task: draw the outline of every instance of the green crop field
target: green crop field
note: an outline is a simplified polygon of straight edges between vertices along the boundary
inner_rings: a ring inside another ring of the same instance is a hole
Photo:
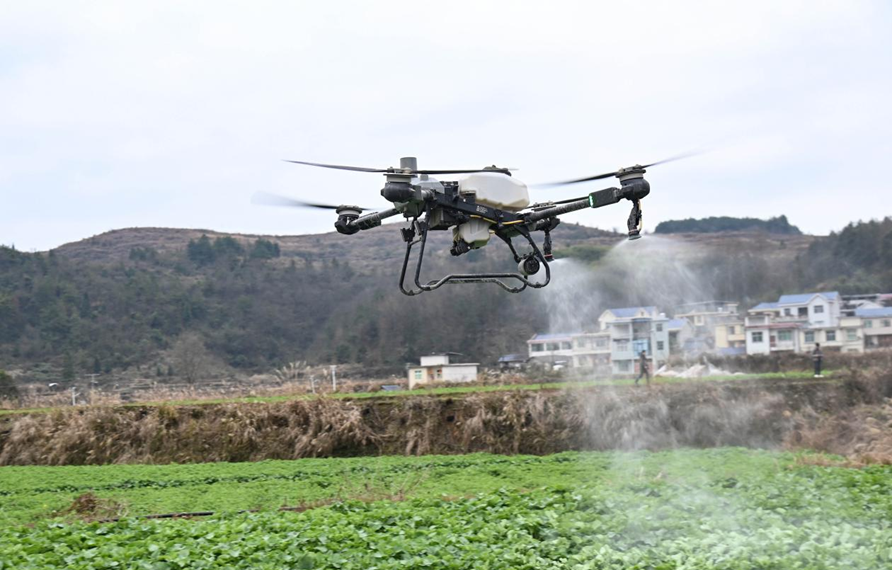
[[[457,568],[646,568],[655,569],[892,568],[892,467],[855,468],[810,466],[791,454],[728,448],[650,453],[566,453],[544,457],[488,455],[322,459],[234,464],[72,467],[0,467],[0,568],[148,568]],[[216,511],[209,517],[148,520],[140,516],[185,511]],[[78,513],[66,507],[89,492],[91,509]],[[279,506],[307,506],[302,512],[278,511]],[[119,518],[118,522],[92,522],[82,519]]]

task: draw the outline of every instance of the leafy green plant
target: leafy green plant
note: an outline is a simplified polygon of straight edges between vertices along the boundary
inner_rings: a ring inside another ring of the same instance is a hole
[[[5,468],[0,471],[4,524],[0,529],[0,568],[338,568],[350,569],[439,568],[537,569],[541,568],[646,569],[888,568],[892,562],[892,530],[887,522],[892,508],[892,469],[885,467],[854,469],[800,465],[792,454],[736,449],[650,453],[567,453],[544,457],[481,455],[308,460],[236,464],[59,468]],[[10,520],[8,511],[62,492],[60,485],[87,486],[98,486],[90,505],[112,496],[132,499],[128,518],[115,523],[65,523],[58,519],[36,519],[19,510],[19,519]],[[335,497],[346,478],[386,489],[423,474],[423,478],[402,501],[342,497],[329,505],[297,512],[276,512],[284,493],[290,492],[292,501],[314,489]],[[219,502],[210,518],[144,520],[146,493],[169,493],[166,505],[179,512]],[[232,513],[259,497],[257,484],[280,500],[259,513]]]

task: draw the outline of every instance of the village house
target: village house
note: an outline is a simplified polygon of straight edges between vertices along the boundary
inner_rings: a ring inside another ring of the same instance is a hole
[[[676,308],[675,319],[682,318],[688,321],[692,327],[692,336],[683,347],[686,354],[692,356],[702,353],[733,354],[745,352],[746,340],[745,323],[738,311],[738,303],[723,301],[705,301],[703,302],[689,303]]]
[[[529,357],[530,362],[535,363],[543,363],[559,367],[568,366],[572,366],[573,346],[573,335],[579,333],[559,333],[555,334],[535,334],[532,338],[527,341]]]
[[[639,352],[644,351],[652,370],[667,361],[670,353],[675,348],[680,350],[684,343],[692,337],[692,327],[686,319],[669,319],[655,307],[634,307],[605,310],[599,318],[596,331],[588,332],[537,334],[527,341],[530,363],[545,363],[557,368],[563,367],[586,370],[601,375],[629,375],[638,373]]]
[[[500,370],[516,370],[523,369],[529,360],[529,357],[522,354],[513,353],[501,356],[498,360],[498,365]]]
[[[818,292],[781,296],[777,302],[762,303],[752,308],[745,320],[747,354],[768,354],[774,352],[809,352],[814,349],[816,343],[820,343],[823,350],[836,350],[848,352],[863,352],[863,340],[860,317],[843,316],[842,311],[842,301],[838,292]]]
[[[611,367],[611,350],[610,333],[606,331],[574,334],[573,339],[572,367],[577,368],[583,368],[590,369],[599,374],[609,374]]]
[[[409,388],[412,389],[420,385],[434,383],[444,383],[453,382],[458,383],[473,382],[477,380],[479,363],[467,363],[451,362],[451,356],[463,356],[458,353],[442,353],[420,357],[420,366],[408,367],[408,374]]]
[[[883,305],[892,302],[892,294],[877,294],[842,297],[836,292],[815,292],[800,294],[783,295],[775,302],[761,303],[750,309],[744,319],[735,303],[711,301],[681,305],[675,318],[669,319],[654,306],[608,309],[602,313],[593,332],[535,334],[528,342],[528,357],[530,362],[546,363],[558,368],[564,367],[587,370],[604,375],[631,375],[639,373],[639,354],[643,350],[654,371],[672,355],[681,354],[690,357],[708,353],[726,356],[783,352],[810,353],[818,342],[825,351],[858,352],[892,347],[892,308]]]
[[[855,316],[862,321],[861,332],[863,336],[864,346],[865,350],[874,350],[882,348],[892,348],[892,307],[882,307],[880,308],[860,308],[855,310]]]
[[[629,375],[638,374],[639,353],[644,352],[652,371],[668,360],[669,354],[669,333],[667,325],[669,319],[654,306],[611,309],[604,311],[598,320],[601,330],[609,333],[611,341],[611,372],[616,375]]]
[[[666,324],[666,329],[668,332],[669,354],[672,355],[681,353],[683,349],[688,343],[690,339],[694,338],[694,329],[687,319],[679,318],[675,318],[669,320]]]

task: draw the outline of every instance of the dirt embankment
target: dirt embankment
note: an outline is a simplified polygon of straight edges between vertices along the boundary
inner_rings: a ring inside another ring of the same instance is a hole
[[[0,465],[37,465],[235,461],[388,454],[447,454],[477,452],[544,454],[568,450],[663,449],[681,446],[704,447],[721,446],[778,447],[787,442],[811,437],[807,434],[825,418],[882,401],[892,381],[859,378],[842,382],[746,381],[655,386],[651,388],[611,387],[569,391],[524,391],[476,394],[461,398],[431,397],[407,397],[352,401],[325,399],[263,404],[62,409],[49,413],[6,418],[0,439]]]

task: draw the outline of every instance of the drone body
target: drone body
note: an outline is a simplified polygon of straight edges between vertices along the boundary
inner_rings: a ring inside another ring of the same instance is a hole
[[[385,219],[401,215],[409,221],[409,226],[400,230],[407,247],[398,286],[405,295],[415,295],[436,289],[447,283],[496,283],[509,292],[520,292],[528,287],[541,288],[550,282],[549,262],[553,259],[550,233],[560,222],[559,215],[587,208],[599,208],[627,199],[634,204],[628,221],[629,239],[640,238],[641,222],[640,200],[649,194],[651,185],[644,179],[645,169],[658,163],[621,169],[615,172],[557,183],[553,185],[573,184],[613,177],[619,179],[619,186],[596,191],[575,199],[531,204],[527,185],[511,176],[510,170],[493,166],[481,169],[461,170],[418,170],[415,157],[401,158],[399,168],[376,169],[293,161],[289,162],[327,168],[385,174],[385,185],[379,194],[393,205],[388,209],[363,215],[364,208],[348,205],[335,206],[311,203],[268,195],[261,196],[261,203],[334,209],[339,216],[334,226],[339,233],[350,235],[379,226]],[[453,242],[450,252],[455,256],[486,246],[494,235],[507,244],[518,267],[517,273],[451,274],[436,280],[421,282],[421,271],[428,232],[452,230]],[[406,276],[413,248],[419,245],[413,283],[406,287]],[[521,237],[530,248],[520,254],[511,239]],[[541,250],[531,236],[537,231],[545,235]],[[543,269],[545,280],[533,281],[528,278]],[[453,180],[439,180],[433,175],[449,175]]]

